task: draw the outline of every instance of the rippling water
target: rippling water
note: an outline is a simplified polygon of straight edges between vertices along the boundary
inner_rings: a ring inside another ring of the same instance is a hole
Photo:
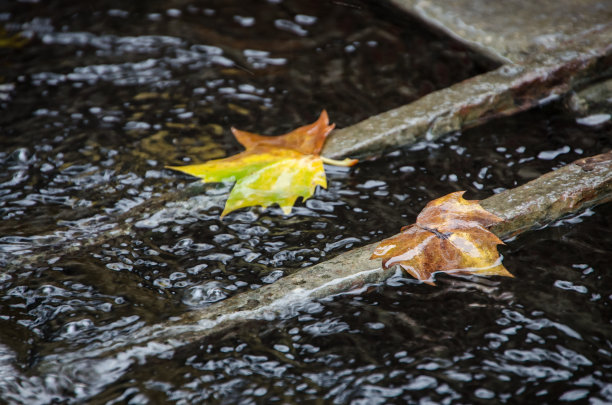
[[[422,143],[350,169],[327,167],[329,185],[285,217],[279,208],[243,210],[218,220],[229,186],[207,186],[201,194],[168,201],[174,190],[186,190],[192,179],[162,169],[167,164],[181,164],[225,156],[241,150],[229,133],[229,127],[276,135],[313,120],[324,107],[340,128],[494,67],[453,43],[429,33],[423,26],[369,3],[355,1],[271,2],[206,1],[96,2],[10,3],[0,5],[0,44],[0,166],[0,296],[0,394],[8,403],[61,403],[87,399],[93,403],[398,403],[413,402],[430,403],[612,401],[610,301],[610,207],[602,206],[520,237],[502,248],[505,265],[517,278],[505,280],[439,277],[435,289],[407,278],[395,278],[364,293],[334,297],[307,305],[297,317],[253,325],[167,357],[153,354],[127,369],[110,361],[93,381],[68,368],[48,373],[42,365],[48,356],[85,350],[98,343],[129,335],[176,315],[273,282],[287,274],[355,247],[384,238],[410,222],[427,201],[453,191],[468,190],[468,198],[481,198],[525,182],[576,159],[612,148],[610,123],[583,126],[556,104],[429,143]],[[112,236],[114,231],[130,228],[128,235]]]

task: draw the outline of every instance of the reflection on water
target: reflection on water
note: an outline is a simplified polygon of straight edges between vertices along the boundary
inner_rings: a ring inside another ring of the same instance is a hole
[[[9,39],[15,35],[25,45],[0,47],[0,261],[5,269],[0,275],[0,394],[7,403],[46,403],[92,397],[98,403],[289,403],[320,400],[339,403],[442,402],[553,402],[584,399],[612,401],[609,274],[610,209],[604,206],[513,241],[504,251],[505,264],[517,277],[509,280],[440,277],[436,289],[399,276],[360,295],[344,295],[305,306],[296,317],[251,325],[226,336],[169,355],[165,347],[147,347],[129,355],[141,358],[142,364],[132,364],[125,353],[95,362],[69,362],[53,372],[46,361],[129,337],[172,316],[275,281],[296,270],[399,231],[429,200],[456,190],[468,190],[468,198],[481,198],[517,185],[578,158],[598,153],[612,146],[609,122],[594,126],[580,125],[553,106],[390,154],[377,161],[363,162],[351,169],[328,167],[329,186],[284,217],[279,208],[242,210],[218,220],[229,186],[209,186],[199,195],[166,202],[167,192],[185,189],[192,179],[164,170],[164,164],[181,164],[225,156],[240,151],[228,127],[276,135],[313,120],[324,107],[340,128],[491,68],[457,45],[427,33],[423,27],[371,4],[355,1],[272,1],[242,2],[226,1],[103,2],[1,3],[0,20]],[[109,237],[115,229],[132,229],[128,236]],[[149,203],[155,206],[143,215],[139,209]]]

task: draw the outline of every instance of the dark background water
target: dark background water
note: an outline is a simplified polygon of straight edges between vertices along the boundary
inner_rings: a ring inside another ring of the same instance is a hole
[[[376,161],[365,161],[351,169],[327,168],[329,186],[286,216],[277,208],[241,210],[219,221],[227,186],[210,186],[203,194],[144,218],[130,212],[190,183],[190,178],[164,170],[164,165],[198,162],[239,152],[228,127],[275,135],[310,122],[325,108],[340,128],[490,69],[494,65],[393,10],[359,1],[156,1],[131,3],[58,1],[50,3],[2,3],[0,10],[5,46],[0,51],[0,261],[5,269],[0,274],[0,395],[6,403],[204,403],[556,403],[563,401],[603,403],[612,401],[612,328],[610,324],[610,206],[599,207],[512,240],[501,251],[514,279],[438,277],[436,288],[398,276],[361,294],[347,294],[312,303],[297,317],[259,324],[166,358],[151,355],[126,370],[110,366],[93,380],[40,368],[48,355],[83,351],[99,342],[125,336],[179,314],[274,281],[286,274],[394,233],[410,222],[428,201],[455,190],[468,190],[467,198],[482,198],[525,182],[576,159],[606,151],[612,146],[610,123],[594,127],[579,125],[560,102],[429,143],[391,152]],[[60,252],[127,221],[136,223],[133,232],[61,256]],[[43,252],[35,261],[24,259]]]

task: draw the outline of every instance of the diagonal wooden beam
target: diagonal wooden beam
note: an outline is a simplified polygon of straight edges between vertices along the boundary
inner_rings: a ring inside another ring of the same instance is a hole
[[[143,356],[167,354],[209,338],[245,327],[251,322],[272,320],[295,316],[313,300],[365,287],[369,284],[381,282],[396,273],[395,269],[383,270],[380,265],[380,260],[370,260],[375,243],[354,249],[325,262],[302,269],[271,284],[258,289],[242,293],[205,308],[188,312],[165,322],[143,328],[129,336],[119,336],[109,341],[88,345],[85,350],[46,355],[39,366],[41,372],[59,372],[58,368],[69,368],[71,375],[83,374],[89,376],[97,371],[104,372],[109,365],[119,369],[127,368]],[[612,200],[612,150],[610,152],[576,161],[514,189],[507,190],[481,201],[483,207],[501,217],[504,221],[491,229],[503,240],[531,229],[540,227],[565,216]]]

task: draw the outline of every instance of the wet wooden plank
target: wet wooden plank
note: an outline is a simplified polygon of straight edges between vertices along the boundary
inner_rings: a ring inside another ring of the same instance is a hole
[[[205,308],[188,312],[179,317],[151,326],[143,328],[129,336],[119,336],[110,341],[89,345],[86,352],[78,351],[48,355],[40,365],[42,372],[55,370],[59,367],[68,367],[74,370],[89,370],[97,367],[103,369],[105,362],[119,363],[126,367],[144,355],[155,355],[172,353],[179,348],[199,343],[203,340],[230,332],[253,322],[262,322],[295,316],[313,300],[362,288],[372,283],[379,283],[396,273],[395,269],[382,270],[379,260],[371,260],[370,257],[377,243],[373,243],[347,252],[325,262],[302,269],[271,284],[252,291],[241,293]],[[481,201],[483,207],[505,220],[491,229],[503,240],[598,204],[612,201],[612,151],[604,154],[579,160],[514,189],[507,190]]]
[[[493,119],[511,115],[557,99],[588,82],[612,73],[612,29],[593,33],[586,42],[571,43],[561,49],[533,56],[530,60],[520,65],[506,64],[495,70],[432,93],[414,102],[371,117],[352,126],[334,131],[328,139],[322,151],[323,156],[338,158],[347,156],[371,158],[384,152],[406,146],[422,140],[434,140],[446,134],[476,126]]]

